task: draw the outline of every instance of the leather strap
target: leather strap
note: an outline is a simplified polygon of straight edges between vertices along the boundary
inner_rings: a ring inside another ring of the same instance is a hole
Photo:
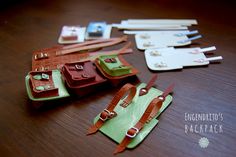
[[[158,98],[163,100],[164,103],[166,97],[167,95],[168,97],[168,93],[169,94],[173,91],[174,85],[174,84],[172,84],[161,94],[163,95],[158,96]],[[157,114],[160,108],[156,106],[155,105],[154,109],[153,109],[151,114],[148,120],[148,122],[152,120]]]
[[[95,49],[97,49],[110,46],[115,45],[121,42],[126,41],[127,41],[127,36],[124,36],[119,38],[103,39],[99,39],[92,41],[87,41],[83,43],[79,44],[72,45],[63,47],[63,48],[56,51],[56,55],[58,56],[59,55],[64,55],[80,51]]]
[[[150,81],[149,82],[146,86],[146,87],[140,89],[139,96],[146,95],[151,87],[155,84],[155,82],[157,79],[157,74],[154,74]]]
[[[144,113],[140,119],[135,125],[135,126],[129,129],[126,133],[126,135],[121,142],[117,147],[114,152],[114,154],[120,153],[124,151],[126,147],[132,140],[132,139],[136,137],[136,136],[143,127],[145,124],[145,123],[149,121],[151,116],[153,116],[154,112],[152,111],[155,111],[155,115],[156,115],[162,106],[163,102],[165,101],[165,97],[173,90],[174,85],[172,85],[168,87],[163,94],[153,99],[146,109]]]
[[[119,90],[113,98],[111,102],[110,103],[107,108],[102,111],[98,120],[95,124],[88,129],[88,131],[87,135],[89,135],[97,132],[99,128],[103,127],[102,126],[107,120],[112,118],[116,116],[116,111],[115,113],[114,109],[117,105],[121,99],[123,97],[124,97],[127,92],[129,92],[128,96],[127,96],[123,102],[126,106],[131,103],[132,100],[136,93],[136,86],[130,85],[132,84],[127,83]]]

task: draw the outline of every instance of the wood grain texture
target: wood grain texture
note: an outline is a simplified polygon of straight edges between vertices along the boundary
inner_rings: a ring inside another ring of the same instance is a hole
[[[199,46],[203,47],[215,45],[217,49],[215,53],[224,57],[222,64],[212,64],[206,67],[190,68],[177,71],[159,73],[159,78],[156,82],[158,88],[163,90],[173,81],[176,85],[173,96],[173,104],[161,115],[159,124],[142,143],[135,150],[127,150],[118,156],[145,156],[149,157],[156,156],[190,156],[197,157],[201,156],[230,157],[235,156],[236,135],[235,133],[236,127],[235,123],[236,119],[236,60],[235,47],[236,39],[235,4],[224,2],[191,1],[183,0],[179,1],[163,0],[156,1],[152,0],[128,1],[116,0],[112,1],[106,0],[95,1],[79,0],[72,0],[68,1],[62,0],[49,1],[45,0],[24,0],[18,1],[13,0],[3,2],[0,8],[0,51],[1,55],[0,78],[0,156],[35,157],[65,157],[79,156],[83,157],[94,156],[113,156],[112,153],[117,144],[100,133],[92,136],[85,136],[87,128],[91,125],[93,119],[107,104],[118,89],[107,86],[94,94],[83,98],[73,97],[65,100],[48,103],[47,107],[37,110],[31,108],[32,103],[28,99],[25,88],[24,79],[31,67],[31,54],[33,50],[49,47],[56,44],[60,29],[63,25],[78,24],[85,26],[91,21],[98,21],[103,20],[109,23],[119,23],[121,19],[136,18],[196,18],[200,24],[190,29],[197,29],[204,37],[196,42],[190,47]],[[222,123],[224,132],[220,134],[204,133],[184,133],[184,126],[187,122],[184,117],[185,113],[220,113],[224,116]],[[144,58],[143,52],[137,50],[133,43],[134,53],[123,56],[141,72],[138,76],[140,81],[147,82],[154,72],[148,70]],[[205,136],[210,140],[209,146],[204,149],[199,147],[198,142],[199,138]],[[123,35],[121,31],[112,29],[112,37]],[[129,35],[129,40],[134,43],[134,37]]]

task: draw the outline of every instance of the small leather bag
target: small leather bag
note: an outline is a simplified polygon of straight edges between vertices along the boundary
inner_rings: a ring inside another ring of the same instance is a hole
[[[61,76],[60,71],[56,70],[52,70],[54,71],[33,71],[29,72],[25,79],[26,87],[29,98],[34,101],[38,101],[51,100],[66,97],[70,95],[68,93],[61,78]]]
[[[132,66],[120,55],[102,55],[95,60],[95,64],[102,74],[114,84],[117,84],[122,80],[128,77],[136,75],[138,72],[139,71]]]
[[[127,148],[133,148],[143,141],[144,139],[158,123],[157,117],[164,111],[171,102],[172,98],[169,94],[173,89],[173,84],[164,92],[150,86],[150,82],[147,86],[145,83],[140,83],[137,87],[130,84],[126,84],[119,90],[110,103],[106,109],[96,116],[94,120],[94,124],[88,129],[88,135],[95,133],[99,130],[106,135],[119,144],[115,150],[114,155],[123,151]],[[152,78],[152,83],[154,82]]]
[[[92,92],[97,86],[98,85],[107,81],[107,79],[103,77],[93,64],[93,62],[89,61],[83,61],[85,62],[66,63],[62,68],[62,74],[67,86],[70,89],[77,94],[81,96],[86,94]]]

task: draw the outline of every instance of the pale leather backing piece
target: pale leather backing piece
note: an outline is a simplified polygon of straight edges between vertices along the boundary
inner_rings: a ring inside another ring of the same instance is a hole
[[[187,41],[183,43],[179,42],[182,41],[188,40],[188,38],[186,35],[180,36],[178,36],[174,35],[178,33],[178,31],[158,31],[156,32],[147,33],[149,32],[141,33],[139,33],[135,35],[135,39],[136,43],[138,49],[142,50],[156,48],[170,47],[183,46],[191,44],[191,41]]]
[[[209,63],[209,61],[199,62],[195,62],[201,59],[206,59],[206,57],[203,52],[196,53],[194,52],[201,50],[200,48],[181,48],[177,49],[171,48],[164,48],[162,49],[149,49],[145,51],[145,57],[148,68],[152,70],[163,71],[169,70],[182,69],[183,67],[194,66],[199,66],[208,65]],[[157,53],[155,54],[157,55],[153,55],[153,52]]]

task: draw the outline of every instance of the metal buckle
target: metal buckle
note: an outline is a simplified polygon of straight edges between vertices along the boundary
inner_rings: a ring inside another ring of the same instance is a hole
[[[48,54],[46,53],[41,52],[41,53],[35,55],[34,58],[36,60],[48,58]]]
[[[106,58],[104,61],[107,63],[116,63],[118,61],[114,58]]]
[[[42,79],[47,80],[49,80],[50,76],[48,74],[42,73],[42,77],[41,75]]]
[[[77,70],[83,70],[83,66],[81,65],[76,64],[75,67]]]
[[[115,113],[110,111],[106,109],[104,109],[102,113],[100,115],[99,119],[103,121],[107,121],[105,120],[109,119],[113,118],[116,114]],[[102,116],[101,116],[103,112],[104,112],[108,113],[104,119]]]
[[[139,129],[135,127],[130,128],[126,133],[126,136],[132,138],[133,138],[139,133]],[[133,135],[129,134],[129,131],[133,129],[135,132]]]
[[[84,73],[85,74],[80,75],[84,78],[89,78],[89,75]]]

